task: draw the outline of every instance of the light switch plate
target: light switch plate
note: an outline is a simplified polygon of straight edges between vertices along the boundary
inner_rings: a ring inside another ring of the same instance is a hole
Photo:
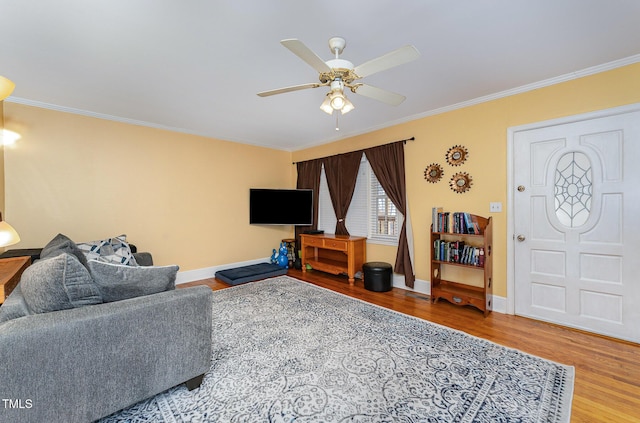
[[[502,212],[502,203],[500,202],[490,202],[490,212]]]

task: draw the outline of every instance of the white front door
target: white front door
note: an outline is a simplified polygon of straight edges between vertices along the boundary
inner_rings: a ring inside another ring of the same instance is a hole
[[[562,123],[515,131],[512,135],[513,163],[513,266],[516,314],[640,343],[640,106],[591,114],[588,118],[574,117],[572,122]]]

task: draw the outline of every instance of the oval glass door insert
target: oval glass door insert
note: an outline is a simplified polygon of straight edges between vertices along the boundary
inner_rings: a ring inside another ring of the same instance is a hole
[[[587,155],[581,152],[570,152],[563,155],[558,162],[555,174],[555,213],[561,223],[568,227],[578,227],[584,225],[589,217],[591,209],[592,195],[592,168],[591,163]]]

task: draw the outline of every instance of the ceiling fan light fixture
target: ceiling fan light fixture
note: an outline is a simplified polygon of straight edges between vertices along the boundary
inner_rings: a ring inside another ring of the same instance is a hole
[[[347,98],[342,91],[330,91],[326,96],[323,102],[320,107],[321,110],[330,115],[332,115],[334,110],[341,111],[342,114],[346,114],[355,108],[355,107]]]
[[[345,103],[343,107],[342,106],[341,112],[343,115],[349,112],[355,108],[355,106],[345,97],[344,96]]]
[[[346,99],[343,93],[341,92],[335,91],[330,94],[330,103],[331,107],[335,110],[340,110],[344,107],[346,103]]]
[[[330,93],[328,93],[325,97],[325,99],[321,105],[320,108],[321,110],[330,115],[332,114],[334,110],[331,106],[331,102]]]

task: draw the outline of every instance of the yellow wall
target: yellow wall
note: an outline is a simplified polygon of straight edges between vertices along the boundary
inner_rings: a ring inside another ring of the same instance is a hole
[[[5,108],[6,128],[19,129],[23,137],[16,145],[5,149],[6,217],[20,235],[23,241],[11,248],[41,247],[60,231],[77,241],[88,241],[125,233],[140,249],[153,253],[156,264],[178,263],[183,271],[268,257],[281,239],[292,236],[292,227],[262,227],[248,225],[249,187],[292,187],[291,153],[287,152],[99,119],[7,102]]]
[[[365,148],[415,136],[416,141],[407,143],[405,148],[407,191],[414,232],[415,258],[414,268],[418,279],[430,280],[429,262],[431,251],[429,236],[432,206],[442,206],[449,211],[465,211],[475,214],[494,217],[494,294],[506,297],[507,212],[507,131],[509,127],[633,103],[640,102],[640,63],[625,67],[516,95],[428,117],[336,142],[295,152],[292,160],[299,161]],[[449,189],[448,181],[456,171],[467,171],[473,178],[472,190],[458,195]],[[453,167],[446,164],[445,155],[450,147],[459,144],[469,149],[469,159],[462,166]],[[377,245],[368,245],[368,259],[383,260],[394,264],[396,248]],[[439,183],[431,184],[424,179],[424,170],[430,163],[440,163],[444,168],[444,177]],[[503,213],[489,213],[489,202],[503,202]]]

